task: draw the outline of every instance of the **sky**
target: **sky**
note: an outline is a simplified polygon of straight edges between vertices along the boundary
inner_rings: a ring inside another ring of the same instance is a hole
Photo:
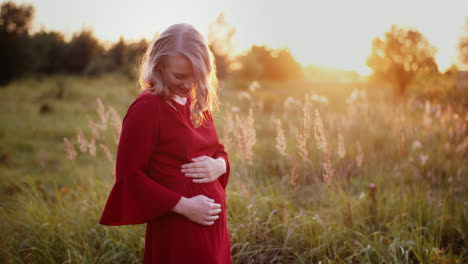
[[[457,64],[457,45],[468,15],[468,0],[393,0],[389,1],[371,0],[327,0],[305,0],[301,1],[289,0],[237,0],[233,1],[219,0],[134,0],[130,1],[126,0],[18,0],[14,3],[24,3],[34,5],[36,11],[33,30],[42,29],[60,31],[68,37],[84,28],[92,28],[95,35],[104,42],[116,42],[122,35],[126,40],[152,39],[157,32],[161,32],[174,23],[187,22],[192,24],[207,38],[209,24],[215,21],[219,14],[224,10],[226,21],[237,29],[234,39],[235,52],[239,54],[246,52],[252,44],[267,45],[271,48],[288,48],[293,56],[304,65],[313,64],[347,70],[353,70],[363,75],[369,74],[370,70],[364,63],[371,50],[372,39],[385,33],[392,24],[411,27],[420,31],[439,50],[435,57],[442,72],[453,63]]]

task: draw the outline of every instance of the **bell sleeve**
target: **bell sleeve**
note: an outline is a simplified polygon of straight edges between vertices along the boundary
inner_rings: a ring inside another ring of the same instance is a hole
[[[223,144],[219,143],[216,151],[213,156],[214,159],[220,158],[220,157],[224,159],[226,163],[226,172],[219,177],[218,180],[220,181],[221,185],[225,190],[227,186],[230,174],[230,169],[229,158],[227,152],[226,152]]]
[[[216,149],[212,157],[213,159],[222,158],[225,160],[226,166],[226,172],[219,177],[218,180],[223,188],[225,190],[228,183],[228,182],[230,174],[230,168],[229,157],[227,153],[223,144],[219,142],[219,137],[216,131],[217,139],[218,143],[218,144]],[[208,120],[212,123],[213,127],[214,127],[214,121],[212,115],[209,111],[206,111],[205,113]],[[214,128],[215,132],[217,128]]]
[[[158,113],[158,101],[152,100],[151,96],[140,96],[131,104],[123,121],[118,147],[116,159],[116,180],[110,194],[99,222],[99,224],[115,226],[144,223],[168,212],[177,204],[183,196],[161,185],[148,176],[146,171],[152,154],[157,144],[159,124]]]

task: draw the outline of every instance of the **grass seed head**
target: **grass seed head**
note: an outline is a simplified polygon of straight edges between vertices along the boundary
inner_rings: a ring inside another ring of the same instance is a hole
[[[77,154],[72,143],[65,137],[64,136],[64,140],[66,147],[67,158],[71,160],[74,160],[76,158]]]
[[[82,128],[78,128],[77,136],[77,140],[79,145],[79,148],[81,152],[86,152],[88,147],[88,142],[85,138],[81,129]]]
[[[276,144],[276,148],[280,154],[284,157],[286,157],[288,156],[286,152],[286,141],[284,133],[284,130],[282,129],[281,122],[279,119],[277,122],[277,131]]]
[[[112,106],[108,106],[111,120],[114,132],[114,137],[116,145],[119,141],[120,136],[122,127],[122,120],[120,116],[117,112]]]

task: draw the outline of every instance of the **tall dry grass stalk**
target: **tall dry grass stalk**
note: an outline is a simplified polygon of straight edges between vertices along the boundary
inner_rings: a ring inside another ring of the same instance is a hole
[[[276,144],[275,146],[279,153],[284,157],[288,157],[288,155],[286,152],[286,145],[287,147],[286,140],[284,130],[282,129],[281,122],[279,119],[277,122],[277,131]]]
[[[232,137],[231,137],[234,130],[234,122],[232,113],[229,103],[226,107],[226,112],[224,120],[225,120],[223,128],[223,145],[224,145],[226,149],[231,149],[233,144],[233,142]]]
[[[92,134],[92,139],[97,140],[99,139],[99,135],[98,126],[92,119],[90,116],[87,116],[88,120],[88,125],[91,130]]]
[[[84,136],[81,128],[78,128],[77,136],[77,140],[79,145],[79,148],[81,152],[86,152],[88,148],[88,144],[89,144],[87,140],[86,140]]]
[[[322,176],[325,183],[329,186],[332,184],[334,176],[334,171],[331,165],[331,161],[328,155],[327,154],[325,160],[322,164],[324,171]]]
[[[284,131],[281,125],[281,121],[279,119],[277,122],[277,127],[276,148],[280,154],[282,156],[291,162],[290,178],[289,182],[292,188],[293,192],[296,192],[300,186],[298,180],[297,167],[297,163],[295,154],[289,155],[286,151],[287,143]],[[299,137],[298,143],[300,141],[299,147],[299,152],[304,161],[309,159],[307,158],[306,139],[302,135],[302,133],[299,133],[296,128],[296,132]],[[280,165],[281,167],[281,171],[284,171],[283,163],[281,161]]]
[[[117,112],[112,106],[108,106],[110,116],[114,133],[114,139],[116,144],[120,143],[119,142],[122,126],[122,120],[120,116]]]
[[[322,162],[324,172],[322,176],[327,185],[331,185],[334,176],[334,172],[331,165],[329,146],[328,140],[325,133],[322,120],[319,111],[315,109],[314,132],[315,138],[317,145],[317,147],[325,156],[323,164]]]
[[[103,130],[107,128],[108,118],[109,118],[109,114],[108,110],[106,113],[104,105],[99,97],[97,99],[98,108],[97,106],[97,112],[101,120],[101,124],[98,124],[98,127]]]
[[[300,155],[304,162],[308,161],[307,141],[310,136],[310,126],[309,107],[310,103],[309,98],[307,95],[303,107],[303,117],[301,126],[301,130],[295,128],[297,145],[296,145]]]
[[[247,118],[240,118],[239,115],[236,115],[236,131],[237,129],[236,138],[236,142],[239,150],[240,158],[250,166],[252,166],[253,162],[253,148],[256,143],[256,139],[255,122],[253,115],[252,109],[250,109],[249,114]]]
[[[363,163],[364,157],[361,145],[358,139],[356,142],[357,153],[356,156],[356,163],[358,168],[361,168]]]
[[[292,187],[293,191],[294,192],[296,192],[298,190],[299,186],[298,180],[298,176],[296,171],[297,167],[295,155],[292,156],[292,161],[290,177],[290,183]]]
[[[297,145],[296,145],[299,152],[299,154],[302,158],[305,163],[308,159],[308,153],[306,145],[307,143],[307,139],[308,137],[302,132],[298,129],[296,127],[296,137]]]
[[[67,158],[71,160],[74,160],[76,158],[77,154],[74,148],[74,145],[65,137],[64,136],[64,141],[66,146],[65,150],[67,154]]]
[[[468,135],[461,143],[457,145],[456,150],[457,152],[461,152],[463,153],[467,150],[468,146]]]
[[[109,162],[112,163],[114,162],[113,156],[109,149],[108,149],[106,145],[102,144],[99,144],[99,145],[105,154]]]
[[[234,177],[234,181],[235,183],[239,188],[244,197],[248,197],[249,196],[249,192],[246,184],[241,181],[238,177]]]
[[[452,109],[450,105],[448,105],[445,109],[445,110],[441,112],[440,117],[440,123],[441,127],[446,127],[447,124],[451,118],[452,114]]]
[[[97,100],[97,108],[96,110],[100,118],[101,123],[97,123],[89,116],[87,116],[88,120],[88,126],[91,131],[91,139],[88,141],[85,137],[81,128],[77,128],[77,141],[81,152],[89,151],[89,154],[93,157],[95,157],[97,148],[96,144],[99,140],[99,129],[103,130],[107,129],[108,125],[109,117],[110,117],[114,130],[115,143],[118,144],[119,139],[121,131],[121,118],[112,106],[108,106],[108,111],[105,111],[105,106],[99,98]],[[99,142],[100,147],[105,154],[108,160],[112,163],[114,160],[113,156],[107,146]],[[73,154],[74,149],[70,149],[71,142],[67,139],[65,140],[68,156],[75,158],[76,156],[76,152]]]
[[[426,100],[425,103],[423,118],[423,123],[425,128],[428,129],[431,127],[432,123],[431,104],[430,102]]]
[[[96,141],[94,137],[90,140],[92,141],[88,144],[89,154],[93,157],[95,157],[96,153],[96,145],[95,143]]]
[[[311,104],[310,98],[311,97],[307,96],[305,98],[305,103],[302,110],[303,110],[302,128],[304,133],[305,134],[306,134],[308,138],[310,134],[310,117],[309,113]]]
[[[100,139],[99,138],[99,133],[97,124],[93,121],[91,117],[88,116],[88,125],[92,132],[91,139],[88,145],[89,152],[92,157],[95,157],[96,151],[96,144],[95,146],[96,140]]]
[[[296,138],[297,144],[296,146],[299,152],[299,156],[304,160],[304,162],[308,160],[308,153],[306,145],[307,145],[307,136],[298,129],[296,127]]]
[[[342,160],[345,157],[346,153],[345,145],[344,142],[344,138],[342,130],[341,126],[340,128],[339,126],[337,135],[338,143],[338,155]]]
[[[454,128],[454,136],[457,141],[464,139],[462,138],[466,135],[467,127],[467,122],[461,117],[457,114],[455,114],[454,117],[455,121]]]
[[[326,153],[328,150],[328,142],[325,135],[322,121],[319,113],[318,110],[315,110],[314,129],[314,134],[317,146],[317,147],[322,153]]]
[[[403,154],[403,152],[404,144],[405,140],[403,132],[403,129],[401,128],[400,127],[399,140],[398,144],[399,148],[399,154],[401,158]]]

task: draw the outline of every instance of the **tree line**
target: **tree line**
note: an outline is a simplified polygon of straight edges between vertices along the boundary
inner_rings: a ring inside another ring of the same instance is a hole
[[[80,32],[73,34],[71,40],[66,41],[62,33],[42,30],[34,34],[30,33],[34,15],[34,7],[30,5],[18,5],[10,1],[1,5],[0,32],[0,85],[4,85],[12,80],[29,75],[48,75],[64,73],[79,74],[94,76],[109,72],[120,72],[132,79],[136,79],[138,64],[149,44],[145,39],[135,42],[127,42],[122,36],[119,41],[106,49],[93,34],[92,30],[84,29]],[[240,70],[242,76],[248,79],[265,78],[273,80],[283,80],[303,77],[301,66],[287,50],[273,50],[266,47],[258,47],[254,46],[247,55],[241,56],[245,62],[255,62],[256,71]],[[221,13],[216,21],[210,25],[209,45],[215,56],[218,76],[221,80],[234,70],[232,66],[235,59],[231,57],[232,47],[231,39],[236,30],[228,25],[224,17],[224,13]],[[220,34],[225,30],[231,30],[226,37]]]
[[[4,85],[13,80],[28,75],[46,75],[66,73],[94,76],[109,72],[120,72],[132,79],[136,79],[138,64],[148,46],[148,42],[144,39],[136,42],[128,42],[122,37],[108,48],[104,47],[88,28],[74,34],[70,40],[66,41],[62,33],[42,30],[34,34],[30,33],[34,15],[34,6],[25,4],[19,5],[9,1],[2,4],[0,18],[0,79],[0,85]],[[365,63],[372,69],[372,79],[389,84],[397,96],[404,96],[409,85],[420,79],[425,79],[429,76],[439,78],[441,75],[435,60],[436,48],[416,29],[393,26],[381,37],[376,37],[372,43],[372,49]],[[265,46],[252,46],[245,54],[233,57],[233,37],[237,30],[225,20],[224,12],[209,27],[208,40],[210,48],[215,56],[218,78],[222,79],[230,75],[242,80],[265,80],[280,81],[304,78],[304,70],[287,49],[271,49]],[[460,39],[458,49],[461,64],[468,65],[468,18],[464,35]],[[455,76],[458,72],[457,66],[452,66],[445,75]]]
[[[34,8],[30,5],[17,5],[12,2],[5,2],[1,7],[0,30],[0,57],[2,62],[0,66],[0,84],[6,84],[12,80],[28,75],[47,75],[64,73],[98,75],[102,73],[119,70],[130,75],[133,71],[130,65],[134,65],[147,47],[147,42],[143,40],[133,43],[126,43],[123,38],[106,50],[89,29],[84,29],[80,32],[73,34],[71,40],[65,41],[63,34],[59,32],[42,30],[31,35],[30,31],[34,15]]]

